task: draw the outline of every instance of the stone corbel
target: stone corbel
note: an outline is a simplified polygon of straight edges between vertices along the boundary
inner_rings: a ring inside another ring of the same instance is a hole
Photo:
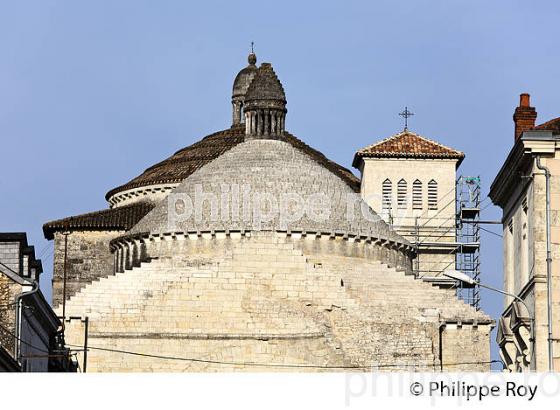
[[[517,366],[516,362],[518,354],[518,349],[514,342],[514,336],[510,326],[510,317],[502,317],[499,319],[496,340],[500,348],[500,355],[502,360],[505,365],[506,370],[513,372],[516,370]]]
[[[519,353],[518,358],[520,365],[524,367],[528,366],[531,360],[531,317],[525,306],[522,303],[515,301],[512,305],[510,325],[514,338],[514,342]]]

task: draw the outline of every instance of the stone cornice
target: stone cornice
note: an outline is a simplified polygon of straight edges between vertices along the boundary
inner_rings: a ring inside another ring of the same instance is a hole
[[[133,200],[137,199],[142,198],[143,200],[147,198],[149,200],[152,195],[164,194],[168,194],[174,188],[179,184],[177,183],[171,183],[167,184],[158,184],[141,187],[134,188],[123,191],[118,192],[107,199],[111,207],[116,207],[128,204]]]
[[[239,237],[243,236],[250,237],[251,233],[268,232],[273,231],[217,230],[210,231],[190,231],[186,232],[152,233],[146,232],[122,235],[110,241],[110,248],[112,252],[116,251],[120,247],[126,246],[140,240],[176,240],[200,238],[213,238],[238,236]],[[342,232],[321,232],[299,231],[274,231],[275,233],[299,239],[306,237],[313,237],[318,239],[322,237],[330,239],[339,238],[351,242],[361,242],[389,247],[411,255],[415,255],[415,249],[412,245],[402,243],[389,239],[379,238],[372,236],[356,234],[349,234]]]
[[[521,173],[527,170],[532,160],[532,156],[536,154],[545,155],[555,154],[557,139],[553,137],[552,132],[548,131],[526,131],[516,142],[491,185],[489,195],[493,203],[504,209],[510,200],[513,193],[520,183],[522,178]]]
[[[518,172],[521,163],[524,158],[523,143],[520,138],[516,143],[508,155],[500,170],[491,185],[489,195],[493,203],[503,208],[505,207],[507,199],[511,196],[512,191],[520,180]]]
[[[524,299],[533,289],[536,283],[546,283],[546,275],[541,275],[537,274],[537,275],[532,276],[519,292],[516,295],[522,299]],[[506,307],[502,313],[501,317],[506,317],[510,315],[513,307],[515,300],[511,300],[513,301]]]
[[[313,339],[325,337],[326,333],[320,332],[292,333],[244,333],[240,334],[234,333],[197,333],[193,332],[185,333],[170,333],[148,332],[92,332],[88,335],[93,338],[151,339],[175,339],[198,340],[279,340],[302,339]]]

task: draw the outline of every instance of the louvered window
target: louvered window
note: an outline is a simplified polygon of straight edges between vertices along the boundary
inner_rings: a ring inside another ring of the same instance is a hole
[[[397,200],[398,208],[403,209],[407,208],[407,182],[403,179],[402,179],[398,182],[397,187]]]
[[[422,209],[422,182],[417,179],[413,182],[412,195],[413,209]]]
[[[387,179],[383,182],[382,187],[382,209],[385,211],[390,211],[392,208],[392,185],[391,180]]]
[[[432,180],[428,182],[428,209],[433,210],[437,210],[438,204],[438,185],[436,181]]]

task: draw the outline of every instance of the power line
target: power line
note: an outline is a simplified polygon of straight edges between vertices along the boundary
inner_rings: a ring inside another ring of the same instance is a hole
[[[270,367],[293,368],[307,368],[330,369],[359,369],[382,368],[397,368],[408,367],[403,365],[393,364],[362,366],[330,366],[312,365],[298,364],[276,363],[241,362],[233,362],[203,359],[152,354],[123,350],[88,346],[88,350],[96,350],[137,356],[154,358],[168,360],[187,361],[192,362],[223,365],[254,367]],[[492,361],[476,362],[465,362],[444,364],[444,366],[451,366],[468,365],[483,364],[502,363],[498,360],[490,360]],[[68,344],[68,346],[79,347],[83,346]]]
[[[481,212],[488,208],[489,207],[493,205],[492,201],[491,203],[490,201],[486,206],[481,209]],[[488,196],[487,198],[489,198]]]
[[[20,276],[21,275],[17,272],[13,270],[13,269],[6,265],[2,262],[0,260],[0,266],[4,267],[6,269],[16,275]]]
[[[49,354],[50,352],[47,350],[42,349],[44,348],[40,348],[18,337],[12,332],[7,328],[0,324],[0,330],[2,330],[9,335],[13,337],[20,342],[41,352]]]
[[[495,232],[489,230],[482,227],[478,227],[482,230],[489,233],[501,238],[503,238],[503,236],[502,235]]]
[[[455,192],[456,191],[456,187],[455,186],[445,194],[439,198],[440,199],[436,202],[435,206],[438,206],[442,200],[448,196],[451,192]],[[431,209],[427,208],[418,216],[418,218],[422,218],[425,215],[427,218],[427,214],[426,213]],[[426,221],[427,222],[432,219],[439,214],[439,212],[437,213]],[[453,199],[443,208],[445,209],[450,203],[455,202],[455,199]]]
[[[39,254],[38,259],[40,259],[45,255],[47,251],[50,246],[54,246],[54,242],[49,241],[43,248]]]
[[[46,264],[53,256],[55,251],[54,247],[49,251],[47,250],[46,254],[41,258],[42,262],[42,263]]]

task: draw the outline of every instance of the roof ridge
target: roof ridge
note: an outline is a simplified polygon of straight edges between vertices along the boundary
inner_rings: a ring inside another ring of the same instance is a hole
[[[428,142],[432,143],[440,147],[450,151],[453,151],[459,154],[464,154],[463,152],[450,147],[440,143],[439,142],[409,130],[404,130],[400,132],[392,135],[384,139],[363,148],[357,152],[361,152],[381,145],[393,139],[395,139],[401,136],[407,135],[411,135],[421,139]]]
[[[404,131],[402,131],[402,132],[394,134],[381,140],[362,148],[359,150],[357,151],[359,152],[372,148],[381,144],[385,142],[387,142],[401,135]]]
[[[551,119],[541,124],[535,126],[533,129],[540,130],[548,130],[548,127],[551,125],[555,125],[559,127],[557,128],[560,128],[560,124],[556,124],[559,123],[560,123],[560,117],[556,117],[556,118]]]
[[[458,160],[457,165],[458,167],[466,155],[462,152],[442,144],[432,139],[428,138],[409,130],[405,130],[356,151],[352,165],[356,168],[360,167],[361,158],[366,157],[389,158],[414,158],[449,159],[454,159]]]

